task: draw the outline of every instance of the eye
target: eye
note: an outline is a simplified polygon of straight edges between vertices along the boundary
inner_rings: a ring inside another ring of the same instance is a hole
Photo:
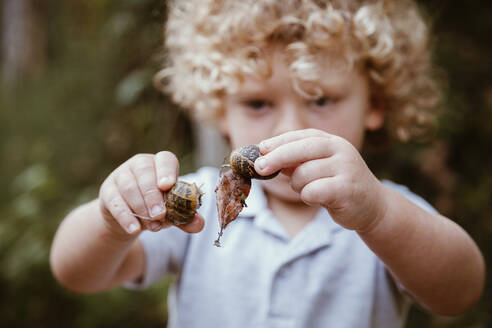
[[[250,108],[255,110],[259,110],[264,108],[270,105],[271,104],[267,101],[259,99],[253,99],[255,100],[251,100],[245,101],[245,105]]]
[[[324,96],[321,97],[313,101],[313,104],[317,106],[318,107],[322,107],[330,105],[334,103],[335,101],[334,99]]]

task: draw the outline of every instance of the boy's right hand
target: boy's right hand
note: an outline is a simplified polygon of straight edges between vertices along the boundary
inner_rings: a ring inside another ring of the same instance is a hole
[[[99,203],[102,214],[110,229],[118,233],[123,233],[127,235],[135,235],[144,228],[154,231],[158,231],[171,225],[165,218],[166,213],[163,192],[171,189],[177,180],[179,168],[178,160],[172,152],[163,151],[156,154],[138,154],[126,161],[111,173],[102,184],[99,193]],[[178,227],[187,233],[196,233],[202,230],[204,225],[204,219],[197,213],[192,222]],[[141,217],[146,217],[152,220],[138,219],[135,214]]]

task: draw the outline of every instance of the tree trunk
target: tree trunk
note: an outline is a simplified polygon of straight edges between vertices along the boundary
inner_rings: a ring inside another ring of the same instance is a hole
[[[38,9],[34,0],[3,0],[2,35],[2,80],[8,84],[12,84],[25,76],[39,73],[43,66],[45,59],[45,34],[43,21]]]

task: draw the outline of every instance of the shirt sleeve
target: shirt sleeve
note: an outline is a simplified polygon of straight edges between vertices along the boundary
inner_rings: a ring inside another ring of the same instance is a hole
[[[165,276],[169,274],[179,273],[185,258],[188,244],[190,239],[190,235],[176,227],[170,227],[157,232],[145,231],[140,234],[139,239],[143,246],[145,257],[145,270],[143,276],[137,281],[124,282],[123,286],[130,289],[145,289]],[[195,183],[199,188],[204,189],[208,192],[213,189],[217,174],[217,170],[213,168],[203,168],[196,172],[181,177],[178,179],[191,183]],[[212,205],[205,203],[198,211],[204,213]]]
[[[166,275],[178,272],[185,254],[188,236],[182,231],[175,227],[171,227],[157,232],[145,231],[140,234],[139,239],[143,246],[145,257],[145,270],[143,276],[137,281],[125,282],[124,287],[131,289],[145,289]]]
[[[388,180],[382,180],[381,182],[385,185],[391,188],[399,193],[420,207],[429,212],[434,214],[438,214],[438,211],[431,205],[425,200],[421,197],[409,190],[409,188],[403,185],[398,184]]]

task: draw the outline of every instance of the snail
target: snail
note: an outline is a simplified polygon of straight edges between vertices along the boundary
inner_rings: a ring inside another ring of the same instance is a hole
[[[195,183],[189,183],[181,181],[177,181],[175,185],[168,191],[164,193],[164,201],[166,208],[166,220],[172,224],[177,225],[182,225],[190,223],[193,219],[198,209],[201,205],[201,198],[203,194],[199,187],[197,187]],[[135,216],[145,221],[140,221],[146,229],[152,230],[150,224],[153,220],[149,217],[133,214]]]
[[[194,183],[190,183],[179,181],[166,193],[166,210],[167,208],[166,218],[169,222],[175,225],[182,225],[190,223],[193,219],[197,210],[201,205],[201,199],[203,192]]]
[[[220,238],[228,224],[237,218],[242,208],[246,206],[245,201],[249,194],[251,186],[251,179],[260,179],[264,180],[273,178],[278,175],[279,171],[267,176],[262,176],[257,173],[254,168],[254,162],[261,154],[258,145],[249,145],[233,150],[228,158],[228,164],[223,165],[221,172],[219,183],[215,190],[217,197],[217,208],[218,212],[220,229],[217,240],[214,243],[214,245],[220,247]]]
[[[241,147],[232,151],[229,157],[229,164],[232,169],[235,173],[240,175],[244,177],[244,178],[265,180],[274,178],[278,175],[279,171],[276,172],[267,176],[260,175],[256,172],[254,168],[254,164],[257,158],[261,156],[260,150],[257,145],[246,145],[248,146]]]

